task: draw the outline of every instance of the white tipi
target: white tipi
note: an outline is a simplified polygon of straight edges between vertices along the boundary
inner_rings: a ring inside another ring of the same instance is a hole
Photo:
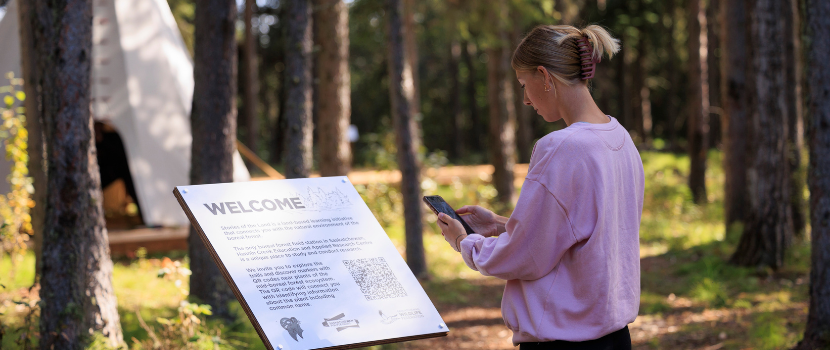
[[[94,120],[109,124],[117,130],[123,142],[144,223],[149,226],[177,226],[190,225],[172,193],[174,186],[189,184],[190,151],[192,139],[189,117],[194,87],[193,65],[174,18],[165,0],[93,0],[93,31],[92,108]],[[20,78],[20,48],[16,0],[10,0],[0,24],[0,74],[11,72]],[[238,152],[234,157],[234,181],[246,181],[251,178]],[[4,179],[9,172],[9,163],[0,156],[0,178]],[[8,192],[7,181],[0,181],[0,193]]]

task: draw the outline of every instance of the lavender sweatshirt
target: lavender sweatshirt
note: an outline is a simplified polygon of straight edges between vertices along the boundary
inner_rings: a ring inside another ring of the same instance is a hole
[[[501,307],[505,323],[513,332],[513,343],[559,340],[580,341],[595,339],[621,329],[635,320],[638,313],[640,292],[639,229],[643,203],[644,173],[641,158],[628,133],[615,118],[607,124],[576,123],[564,129],[550,133],[537,142],[517,205],[506,226],[506,232],[498,236],[486,238],[477,234],[470,235],[461,241],[461,253],[467,265],[485,275],[507,280]]]

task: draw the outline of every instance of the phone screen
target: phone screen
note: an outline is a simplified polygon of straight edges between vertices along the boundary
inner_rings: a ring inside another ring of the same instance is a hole
[[[460,222],[468,235],[474,233],[472,229],[455,211],[441,196],[424,196],[423,199],[426,204],[431,208],[436,215],[440,212],[445,214]]]

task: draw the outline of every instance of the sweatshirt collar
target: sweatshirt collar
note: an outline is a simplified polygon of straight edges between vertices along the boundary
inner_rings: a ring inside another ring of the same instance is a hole
[[[589,129],[596,130],[612,130],[620,125],[617,119],[609,115],[607,115],[610,119],[609,123],[596,124],[592,123],[580,122],[574,123],[567,127],[573,127]]]

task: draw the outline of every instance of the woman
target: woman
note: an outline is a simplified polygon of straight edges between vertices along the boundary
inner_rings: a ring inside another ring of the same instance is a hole
[[[465,206],[457,210],[477,233],[467,235],[459,222],[443,214],[439,215],[439,225],[448,243],[461,254],[469,267],[486,275],[507,280],[502,303],[503,319],[513,333],[513,342],[523,350],[540,348],[571,349],[631,349],[631,342],[627,324],[633,322],[638,313],[640,289],[639,248],[639,229],[643,200],[644,174],[640,156],[627,131],[616,119],[602,113],[590,95],[587,82],[602,54],[613,56],[619,49],[618,41],[601,27],[594,25],[581,29],[570,26],[538,26],[517,46],[511,63],[524,90],[524,103],[533,107],[548,123],[564,119],[567,128],[546,135],[536,143],[519,200],[509,219],[478,206]]]

